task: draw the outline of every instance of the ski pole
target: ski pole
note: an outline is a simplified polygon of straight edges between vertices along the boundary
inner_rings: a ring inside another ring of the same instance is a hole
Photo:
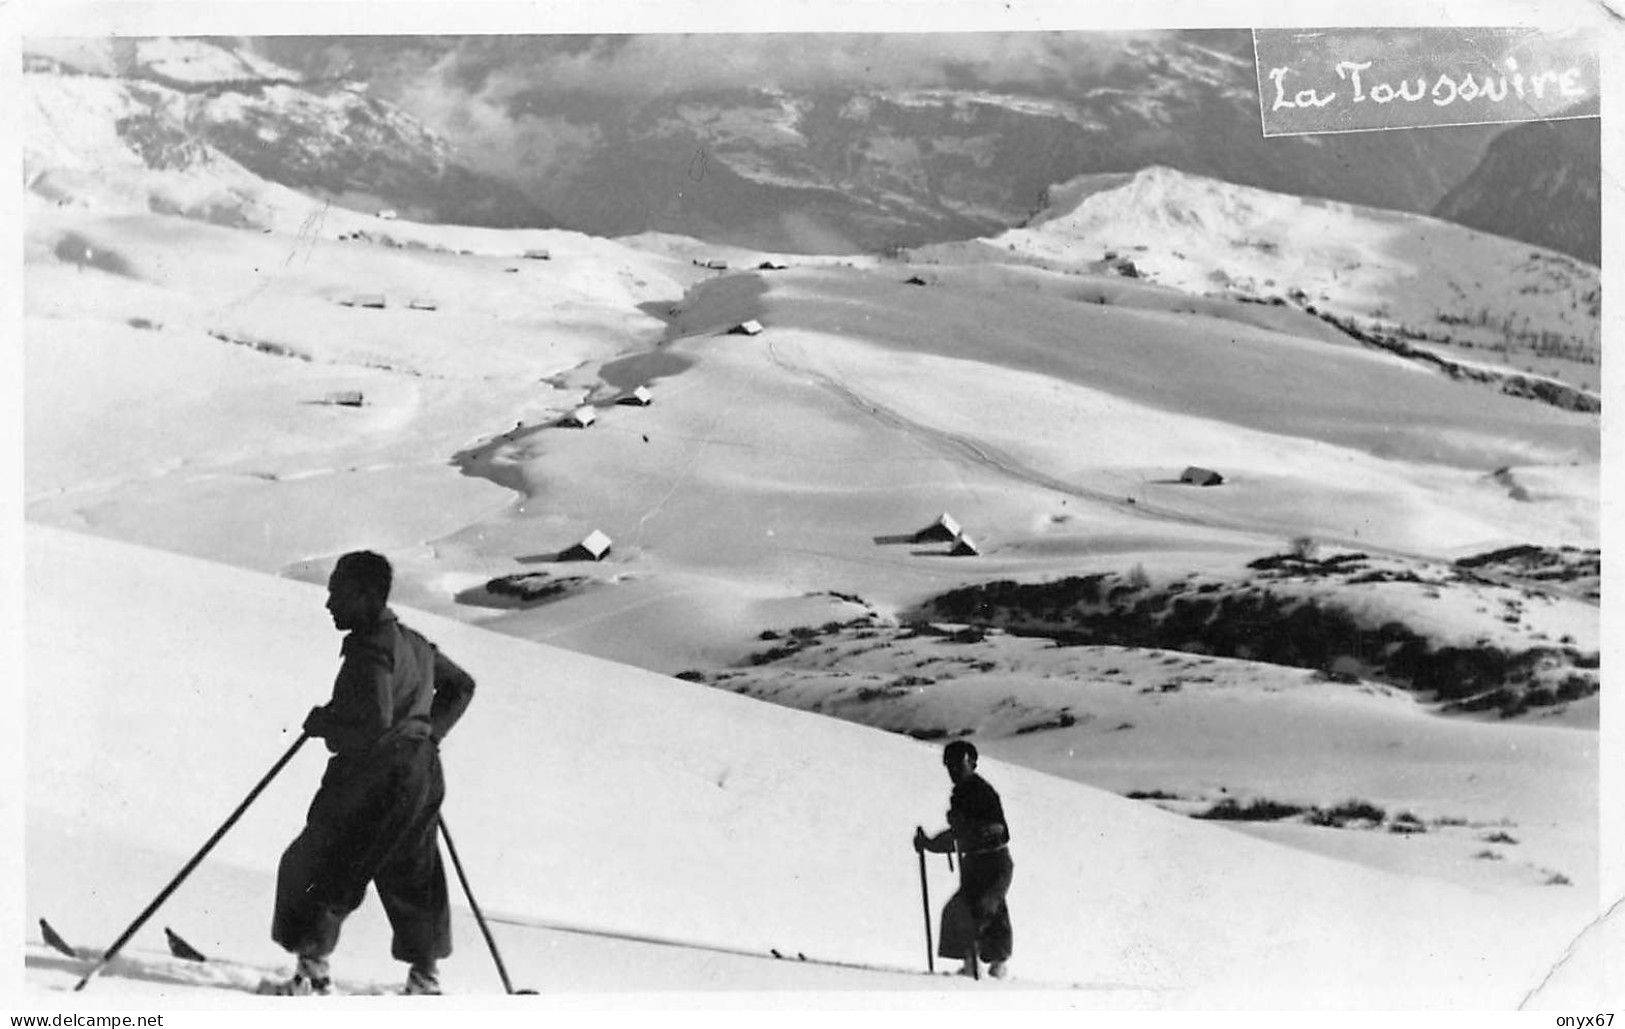
[[[934,975],[934,950],[932,938],[931,912],[929,897],[926,861],[923,849],[917,849],[917,855],[918,859],[926,942],[928,971]]]
[[[445,840],[448,852],[469,904],[490,951],[505,990],[509,994],[535,994],[534,990],[515,990],[500,954],[494,937],[472,892],[471,887],[444,819],[442,816],[439,820],[440,831]]]
[[[199,850],[107,950],[98,961],[75,985],[74,991],[83,990],[90,980],[110,963],[128,941],[181,884],[243,814],[251,804],[291,759],[310,736],[302,732],[292,745],[253,788],[226,820]]]

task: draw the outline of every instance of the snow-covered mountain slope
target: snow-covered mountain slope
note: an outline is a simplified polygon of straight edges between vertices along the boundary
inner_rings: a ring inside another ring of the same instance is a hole
[[[1591,367],[1590,385],[1596,388],[1600,348],[1600,284],[1597,269],[1571,258],[1427,217],[1267,192],[1163,168],[1152,168],[1132,174],[1081,177],[1051,189],[1048,206],[1025,225],[992,238],[991,244],[1061,269],[1114,271],[1195,294],[1235,295],[1287,303],[1363,326],[1379,327],[1426,347],[1440,345],[1468,364],[1578,363]]]
[[[41,207],[30,227],[26,461],[30,517],[255,567],[307,573],[346,545],[377,545],[399,557],[418,603],[509,622],[515,632],[587,630],[582,647],[647,643],[652,621],[633,634],[579,613],[698,588],[708,618],[743,602],[837,590],[898,607],[977,577],[1098,570],[1102,560],[1246,562],[1301,534],[1446,558],[1521,543],[1595,545],[1597,419],[1494,393],[1359,347],[1302,312],[1181,295],[1128,280],[977,263],[924,269],[935,285],[909,286],[899,265],[715,275],[681,258],[563,232],[511,233],[393,223],[399,247],[354,237],[336,213],[310,237],[236,231],[153,217],[109,220]],[[550,570],[613,588],[518,613],[482,607],[482,583],[526,571],[597,527],[619,544],[614,559],[589,572]],[[986,547],[987,563],[947,564],[875,547],[874,536],[914,529],[949,508]],[[1187,464],[1220,468],[1229,480],[1219,491],[1169,486]],[[599,406],[599,422],[587,432],[557,430],[558,417],[586,399]],[[686,603],[669,626],[682,648],[709,646]],[[635,384],[653,384],[661,401],[643,410],[613,403]],[[751,317],[770,327],[754,340],[725,330]],[[363,394],[360,408],[324,402],[349,390]],[[552,248],[546,262],[512,256],[539,244]],[[725,617],[742,644],[760,630]],[[384,309],[342,303],[376,291]],[[412,310],[403,299],[428,295],[438,310]],[[654,666],[677,672],[691,660],[669,655]],[[402,507],[397,494],[441,499]]]
[[[447,534],[506,505],[510,492],[460,473],[452,456],[482,439],[571,403],[577,395],[543,381],[587,360],[610,358],[631,340],[656,338],[663,326],[637,306],[681,292],[693,266],[563,231],[508,232],[437,227],[428,246],[413,222],[392,222],[387,236],[366,216],[334,210],[301,233],[244,232],[177,218],[107,218],[40,204],[29,237],[28,389],[35,395],[24,430],[29,494],[41,518],[52,508],[77,524],[268,570],[368,535],[383,547]],[[435,496],[435,503],[401,506],[401,494]],[[547,247],[551,260],[525,260],[521,252]],[[178,518],[162,512],[174,502],[198,516]],[[412,516],[387,530],[391,510]]]
[[[293,83],[304,77],[299,73],[264,56],[233,45],[230,39],[112,36],[30,37],[24,47],[25,63],[39,68],[63,71],[72,74],[145,79],[181,88],[218,84],[277,81]]]
[[[915,823],[936,824],[946,788],[934,747],[404,611],[480,680],[477,701],[443,750],[451,788],[446,814],[487,910],[512,922],[538,921],[900,968],[921,962],[917,869],[907,841]],[[1015,833],[1018,985],[1079,989],[1075,1003],[1131,1006],[1508,1007],[1534,990],[1586,919],[1557,894],[1533,904],[1357,867],[1237,835],[990,759],[982,770],[1002,790]],[[181,863],[291,741],[304,710],[325,698],[336,642],[316,588],[47,528],[27,531],[29,606],[25,734],[51,746],[27,767],[27,918],[47,917],[80,941],[111,939],[155,885],[132,873]],[[320,766],[315,753],[296,758],[134,946],[150,954],[161,923],[210,953],[273,967],[280,957],[262,934],[276,856],[297,827]],[[388,982],[389,966],[374,923],[340,945],[346,975]],[[503,928],[516,974],[535,979],[540,955],[524,932]],[[43,958],[28,965],[31,990],[67,989],[70,970]],[[578,989],[567,950],[546,962],[547,990]],[[464,924],[460,955],[447,971],[454,990],[481,960]],[[108,976],[93,988],[117,995],[120,979]]]
[[[234,47],[229,40],[107,39],[31,40],[25,48],[25,175],[31,192],[55,202],[129,213],[151,209],[229,225],[260,227],[304,217],[311,198],[369,213],[387,209],[425,220],[480,225],[549,227],[557,221],[513,188],[465,167],[451,145],[407,114],[349,81],[303,81],[300,74]]]

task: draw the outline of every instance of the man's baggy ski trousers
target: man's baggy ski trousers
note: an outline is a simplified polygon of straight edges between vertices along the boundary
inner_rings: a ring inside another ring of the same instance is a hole
[[[961,858],[961,886],[943,908],[938,951],[939,956],[955,959],[968,959],[972,944],[976,944],[978,957],[985,962],[1006,961],[1012,954],[1013,936],[1006,900],[1013,876],[1013,864],[1007,848],[984,854],[964,854]]]
[[[325,958],[336,949],[342,922],[363,903],[369,883],[375,886],[393,930],[392,957],[415,964],[445,957],[451,953],[449,897],[436,834],[445,785],[436,743],[428,739],[397,739],[381,743],[375,751],[359,757],[332,757],[307,816],[307,824],[282,855],[279,865],[272,933],[275,942],[301,957]]]

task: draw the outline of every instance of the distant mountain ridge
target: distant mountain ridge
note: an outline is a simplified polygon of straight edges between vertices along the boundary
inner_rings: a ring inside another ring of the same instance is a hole
[[[1440,201],[1433,212],[1438,218],[1563,252],[1594,265],[1601,265],[1600,120],[1595,118],[1528,123],[1508,129],[1493,141],[1479,166]]]
[[[1047,188],[1082,174],[1132,172],[1154,164],[1278,192],[1426,213],[1476,165],[1497,126],[1465,126],[1424,131],[1267,138],[1262,135],[1251,40],[1245,31],[1191,31],[1121,39],[1097,70],[1077,69],[1068,81],[1049,84],[989,82],[915,88],[852,83],[790,88],[763,81],[744,88],[665,89],[632,99],[540,85],[480,99],[500,107],[515,136],[534,131],[549,151],[548,161],[534,165],[486,156],[495,170],[575,228],[602,236],[657,231],[785,252],[867,252],[984,236],[1020,222],[1044,205]],[[522,69],[538,47],[566,46],[528,37],[481,39],[256,39],[258,50],[312,74],[342,73],[365,79],[376,93],[393,98],[469,148],[502,146],[488,128],[459,124],[444,94],[482,90],[488,77]],[[424,89],[438,75],[445,88]]]
[[[27,41],[25,64],[35,116],[50,124],[46,134],[86,151],[73,160],[33,147],[25,161],[33,190],[60,201],[76,192],[121,193],[119,202],[240,225],[264,222],[253,210],[258,180],[368,214],[390,209],[411,220],[497,227],[572,227],[604,237],[658,231],[784,253],[880,252],[993,235],[1049,207],[1053,191],[1083,175],[1130,175],[1153,165],[1275,192],[1420,213],[1600,262],[1600,155],[1596,121],[1265,139],[1259,130],[1255,74],[1245,33],[1182,32],[1123,39],[1106,71],[1055,88],[993,83],[955,87],[748,88],[666,91],[632,104],[565,90],[524,89],[505,99],[512,125],[553,127],[551,164],[486,126],[484,138],[431,104],[412,114],[424,91],[406,85],[431,81],[465,43],[454,37],[256,40],[171,38]],[[99,171],[114,153],[159,172],[205,167],[216,182],[212,193],[195,182],[135,187],[102,182]],[[498,62],[519,60],[530,37],[501,37],[481,44]],[[95,117],[111,121],[116,141],[87,128],[63,126]],[[503,145],[518,148],[502,162],[491,157]]]
[[[307,79],[299,73],[214,40],[29,41],[24,65],[35,116],[45,123],[47,132],[31,132],[25,162],[33,189],[59,201],[77,192],[63,171],[76,166],[93,180],[79,184],[104,196],[110,184],[96,182],[93,170],[108,163],[135,172],[140,164],[158,173],[208,169],[220,188],[200,191],[197,183],[154,190],[144,206],[231,224],[257,224],[254,177],[317,199],[371,213],[386,209],[420,220],[484,226],[553,227],[558,220],[514,187],[464,166],[448,142],[394,105],[369,95],[359,82]],[[140,188],[125,183],[125,200],[141,206]]]

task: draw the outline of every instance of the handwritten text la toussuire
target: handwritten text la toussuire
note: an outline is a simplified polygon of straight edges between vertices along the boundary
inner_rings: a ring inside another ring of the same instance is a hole
[[[1509,58],[1505,63],[1506,71],[1474,77],[1471,73],[1455,78],[1441,72],[1429,86],[1427,75],[1393,81],[1375,81],[1367,74],[1376,62],[1341,61],[1334,67],[1338,78],[1351,84],[1353,103],[1369,102],[1380,105],[1398,101],[1413,103],[1428,100],[1435,106],[1445,107],[1458,102],[1486,101],[1500,104],[1509,97],[1544,99],[1549,92],[1556,97],[1575,99],[1587,96],[1578,67],[1558,72],[1547,70],[1527,75],[1518,70],[1517,60]],[[1300,108],[1324,108],[1339,98],[1339,92],[1322,93],[1313,88],[1297,90],[1289,95],[1285,79],[1296,72],[1291,67],[1274,67],[1267,73],[1275,89],[1272,110]]]

